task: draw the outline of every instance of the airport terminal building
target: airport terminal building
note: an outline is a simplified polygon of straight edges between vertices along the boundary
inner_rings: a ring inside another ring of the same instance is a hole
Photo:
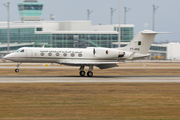
[[[117,47],[118,37],[118,30],[117,32],[118,25],[105,25],[93,26],[91,25],[91,21],[25,21],[23,22],[11,22],[10,25],[10,51],[14,51],[23,46],[26,47],[40,47],[44,45],[46,46],[44,47],[65,48],[72,48],[76,47],[80,48],[91,47],[102,47],[113,48]],[[133,39],[134,25],[121,25],[121,37],[122,47],[124,46]],[[6,52],[7,50],[7,23],[5,22],[0,22],[0,52]],[[100,30],[104,28],[105,29],[106,27],[106,30]]]
[[[14,22],[10,22],[10,53],[22,47],[40,47],[45,45],[45,47],[64,48],[78,48],[95,47],[99,47],[116,48],[118,45],[118,40],[119,26],[118,24],[112,25],[92,25],[90,21],[45,21],[41,19],[42,12],[44,3],[40,3],[36,0],[26,0],[22,3],[18,3],[19,13],[21,21]],[[174,59],[173,56],[169,56],[169,52],[171,52],[173,47],[170,49],[171,43],[170,45],[166,44],[162,45],[157,44],[153,44],[150,49],[149,53],[151,54],[151,59]],[[121,25],[121,47],[125,47],[134,37],[134,25],[130,24]],[[0,22],[0,59],[7,53],[7,22]]]

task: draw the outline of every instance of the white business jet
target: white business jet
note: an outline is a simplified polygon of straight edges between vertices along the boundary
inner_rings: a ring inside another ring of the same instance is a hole
[[[17,62],[17,67],[14,71],[18,73],[20,64],[24,62],[33,63],[55,63],[72,66],[80,66],[80,76],[85,76],[85,73],[86,74],[84,70],[85,66],[86,66],[90,67],[87,73],[88,78],[93,76],[93,67],[96,66],[100,68],[101,69],[105,69],[115,67],[117,67],[119,62],[124,62],[127,60],[138,59],[150,56],[147,54],[156,34],[159,34],[156,32],[148,30],[144,30],[144,31],[139,32],[130,43],[126,47],[120,48],[103,48],[89,47],[84,49],[76,48],[46,48],[24,47],[19,49],[15,52],[5,56],[3,59],[8,60],[15,62]]]

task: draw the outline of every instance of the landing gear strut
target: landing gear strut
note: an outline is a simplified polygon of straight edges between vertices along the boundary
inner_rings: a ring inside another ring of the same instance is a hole
[[[92,73],[93,69],[93,65],[90,65],[89,68],[89,70],[87,74],[88,77],[92,77],[93,75],[93,71]]]
[[[16,65],[17,69],[16,67],[15,71],[17,74],[19,71],[19,69],[18,69],[21,64],[22,63],[17,63],[17,67]]]
[[[93,69],[93,65],[90,65],[89,68],[89,70],[87,74],[88,77],[92,77],[93,75],[93,71],[92,73]],[[79,75],[80,73],[80,76],[84,77],[86,73],[85,72],[84,70],[85,66],[81,66],[79,70],[80,70]]]

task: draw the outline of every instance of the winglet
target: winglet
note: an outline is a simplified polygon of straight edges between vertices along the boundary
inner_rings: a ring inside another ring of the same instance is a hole
[[[132,60],[136,52],[134,52],[126,59],[128,60]]]

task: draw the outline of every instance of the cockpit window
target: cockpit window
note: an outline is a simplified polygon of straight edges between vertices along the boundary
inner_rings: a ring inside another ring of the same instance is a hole
[[[24,49],[20,51],[20,52],[24,52]]]
[[[21,49],[19,49],[16,51],[17,53],[21,51]]]

